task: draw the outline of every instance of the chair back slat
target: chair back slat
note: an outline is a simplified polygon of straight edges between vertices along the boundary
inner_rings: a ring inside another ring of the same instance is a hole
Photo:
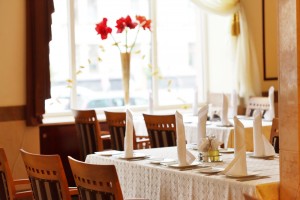
[[[0,171],[0,200],[4,199],[2,200],[10,199],[9,189],[8,188],[6,176],[4,172],[2,171]]]
[[[72,110],[75,120],[76,131],[78,140],[78,144],[80,153],[80,161],[84,161],[87,155],[93,153],[97,151],[102,151],[103,149],[103,145],[101,137],[101,131],[100,127],[95,110]]]
[[[126,129],[125,126],[109,126],[109,130],[111,134],[111,148],[115,150],[118,150],[123,151],[124,149],[124,141],[125,133]]]
[[[270,141],[271,143],[274,147],[276,153],[279,153],[279,120],[278,118],[274,118],[272,121],[271,132],[270,137]]]
[[[75,181],[79,191],[80,197],[83,200],[105,199],[109,200],[112,199],[119,200],[123,200],[123,197],[118,177],[116,169],[114,165],[102,165],[90,164],[80,161],[68,156],[69,161]]]
[[[176,124],[175,115],[155,115],[143,114],[146,126],[150,140],[151,148],[166,147],[172,146],[176,146]]]
[[[5,152],[3,148],[0,148],[0,176],[1,174],[0,181],[0,199],[13,199],[13,194],[17,193],[16,192],[16,190],[13,184],[13,178],[11,172]]]
[[[34,194],[38,194],[36,195],[35,196],[35,200],[61,200],[63,199],[59,182],[54,180],[39,179],[31,176],[30,179],[33,191]]]
[[[81,200],[114,200],[115,198],[115,196],[111,193],[101,192],[94,190],[87,189],[82,187],[78,187],[79,193],[81,197]]]
[[[33,191],[33,195],[35,200],[71,200],[71,196],[69,190],[68,184],[62,163],[59,155],[43,155],[30,153],[25,151],[26,150],[21,149],[20,152],[25,165],[25,169],[26,169],[31,185]]]

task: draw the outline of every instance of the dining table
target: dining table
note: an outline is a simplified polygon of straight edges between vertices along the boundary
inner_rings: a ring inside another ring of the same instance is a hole
[[[206,136],[214,136],[223,143],[225,148],[234,148],[234,123],[232,118],[228,118],[232,126],[223,126],[220,120],[206,121]],[[190,114],[183,114],[184,127],[185,131],[185,139],[188,144],[196,144],[198,139],[198,125],[197,127],[198,121],[198,117]],[[244,126],[245,133],[246,149],[248,151],[254,151],[253,140],[253,117],[248,117],[241,115],[237,116]],[[148,136],[147,130],[142,114],[135,114],[133,119],[136,135],[141,137]],[[272,121],[266,120],[262,120],[262,131],[266,138],[269,139],[271,132]]]
[[[195,156],[195,161],[190,165],[186,167],[182,167],[178,165],[177,156],[177,146],[171,147],[134,150],[134,156],[130,158],[124,158],[124,152],[115,151],[101,152],[96,152],[87,156],[85,162],[93,164],[100,164],[105,165],[110,164],[115,165],[122,190],[124,198],[145,198],[151,200],[199,200],[216,199],[229,200],[244,199],[244,194],[260,199],[275,200],[279,198],[279,154],[272,157],[255,158],[251,156],[251,152],[246,152],[247,170],[247,176],[227,176],[221,172],[234,159],[234,153],[231,151],[220,153],[218,161],[212,162],[204,162],[199,160],[199,152],[187,146],[187,150]]]

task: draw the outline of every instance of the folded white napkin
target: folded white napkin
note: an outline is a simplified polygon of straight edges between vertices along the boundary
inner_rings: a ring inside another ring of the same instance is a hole
[[[269,108],[264,115],[264,119],[269,120],[273,120],[273,119],[275,116],[274,98],[274,88],[272,85],[269,89],[269,93],[268,95],[270,107]]]
[[[204,105],[206,106],[201,107],[198,112],[198,116],[197,133],[198,131],[197,136],[197,141],[198,149],[199,147],[203,141],[203,138],[206,138],[206,125],[208,110],[208,105]]]
[[[239,121],[237,117],[234,117],[234,158],[223,171],[224,174],[232,176],[243,176],[247,175],[246,153],[245,133],[243,124]]]
[[[231,112],[232,117],[231,115],[232,119],[234,116],[237,116],[238,106],[238,96],[235,89],[234,91],[233,89],[231,96],[232,114]]]
[[[228,99],[226,95],[224,93],[222,96],[222,108],[221,121],[222,125],[229,125],[231,124],[228,119]]]
[[[130,109],[126,109],[126,128],[124,142],[124,149],[125,153],[124,157],[126,158],[130,158],[133,157],[133,120],[132,111],[131,113]]]
[[[197,116],[198,112],[198,89],[199,88],[195,87],[194,92],[194,99],[192,108],[193,110],[193,115],[196,116]]]
[[[275,155],[275,151],[274,148],[269,141],[265,136],[262,131],[262,121],[261,112],[259,111],[254,111],[253,118],[254,116],[253,125],[253,138],[254,150],[253,155],[256,156],[270,156]]]
[[[184,127],[183,118],[181,114],[177,111],[176,111],[175,115],[176,121],[176,125],[177,143],[177,147],[178,161],[178,165],[181,166],[185,166],[189,165],[196,159],[194,155],[189,152],[186,148],[185,131]]]

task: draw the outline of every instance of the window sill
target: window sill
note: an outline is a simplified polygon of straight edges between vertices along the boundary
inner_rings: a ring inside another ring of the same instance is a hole
[[[43,124],[46,125],[67,124],[75,123],[74,122],[74,118],[71,111],[70,112],[58,113],[52,113],[46,114],[44,115]],[[177,105],[175,106],[170,106],[160,107],[159,109],[155,109],[154,114],[174,114],[176,110],[183,114],[191,114],[192,110],[191,105]],[[122,108],[118,107],[119,108],[109,108],[98,110],[96,108],[97,116],[98,120],[101,122],[106,120],[105,117],[104,110],[116,111],[125,111],[125,109],[123,106]],[[134,114],[141,115],[148,112],[147,108],[143,107],[133,107],[131,108],[130,108]],[[199,104],[199,108],[204,105],[205,104]],[[184,106],[188,107],[184,109]]]

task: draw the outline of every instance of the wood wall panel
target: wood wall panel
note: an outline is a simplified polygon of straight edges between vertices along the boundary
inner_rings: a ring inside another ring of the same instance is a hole
[[[12,121],[25,120],[25,105],[21,105],[23,106],[14,106],[4,107],[0,107],[0,122],[8,121]]]

